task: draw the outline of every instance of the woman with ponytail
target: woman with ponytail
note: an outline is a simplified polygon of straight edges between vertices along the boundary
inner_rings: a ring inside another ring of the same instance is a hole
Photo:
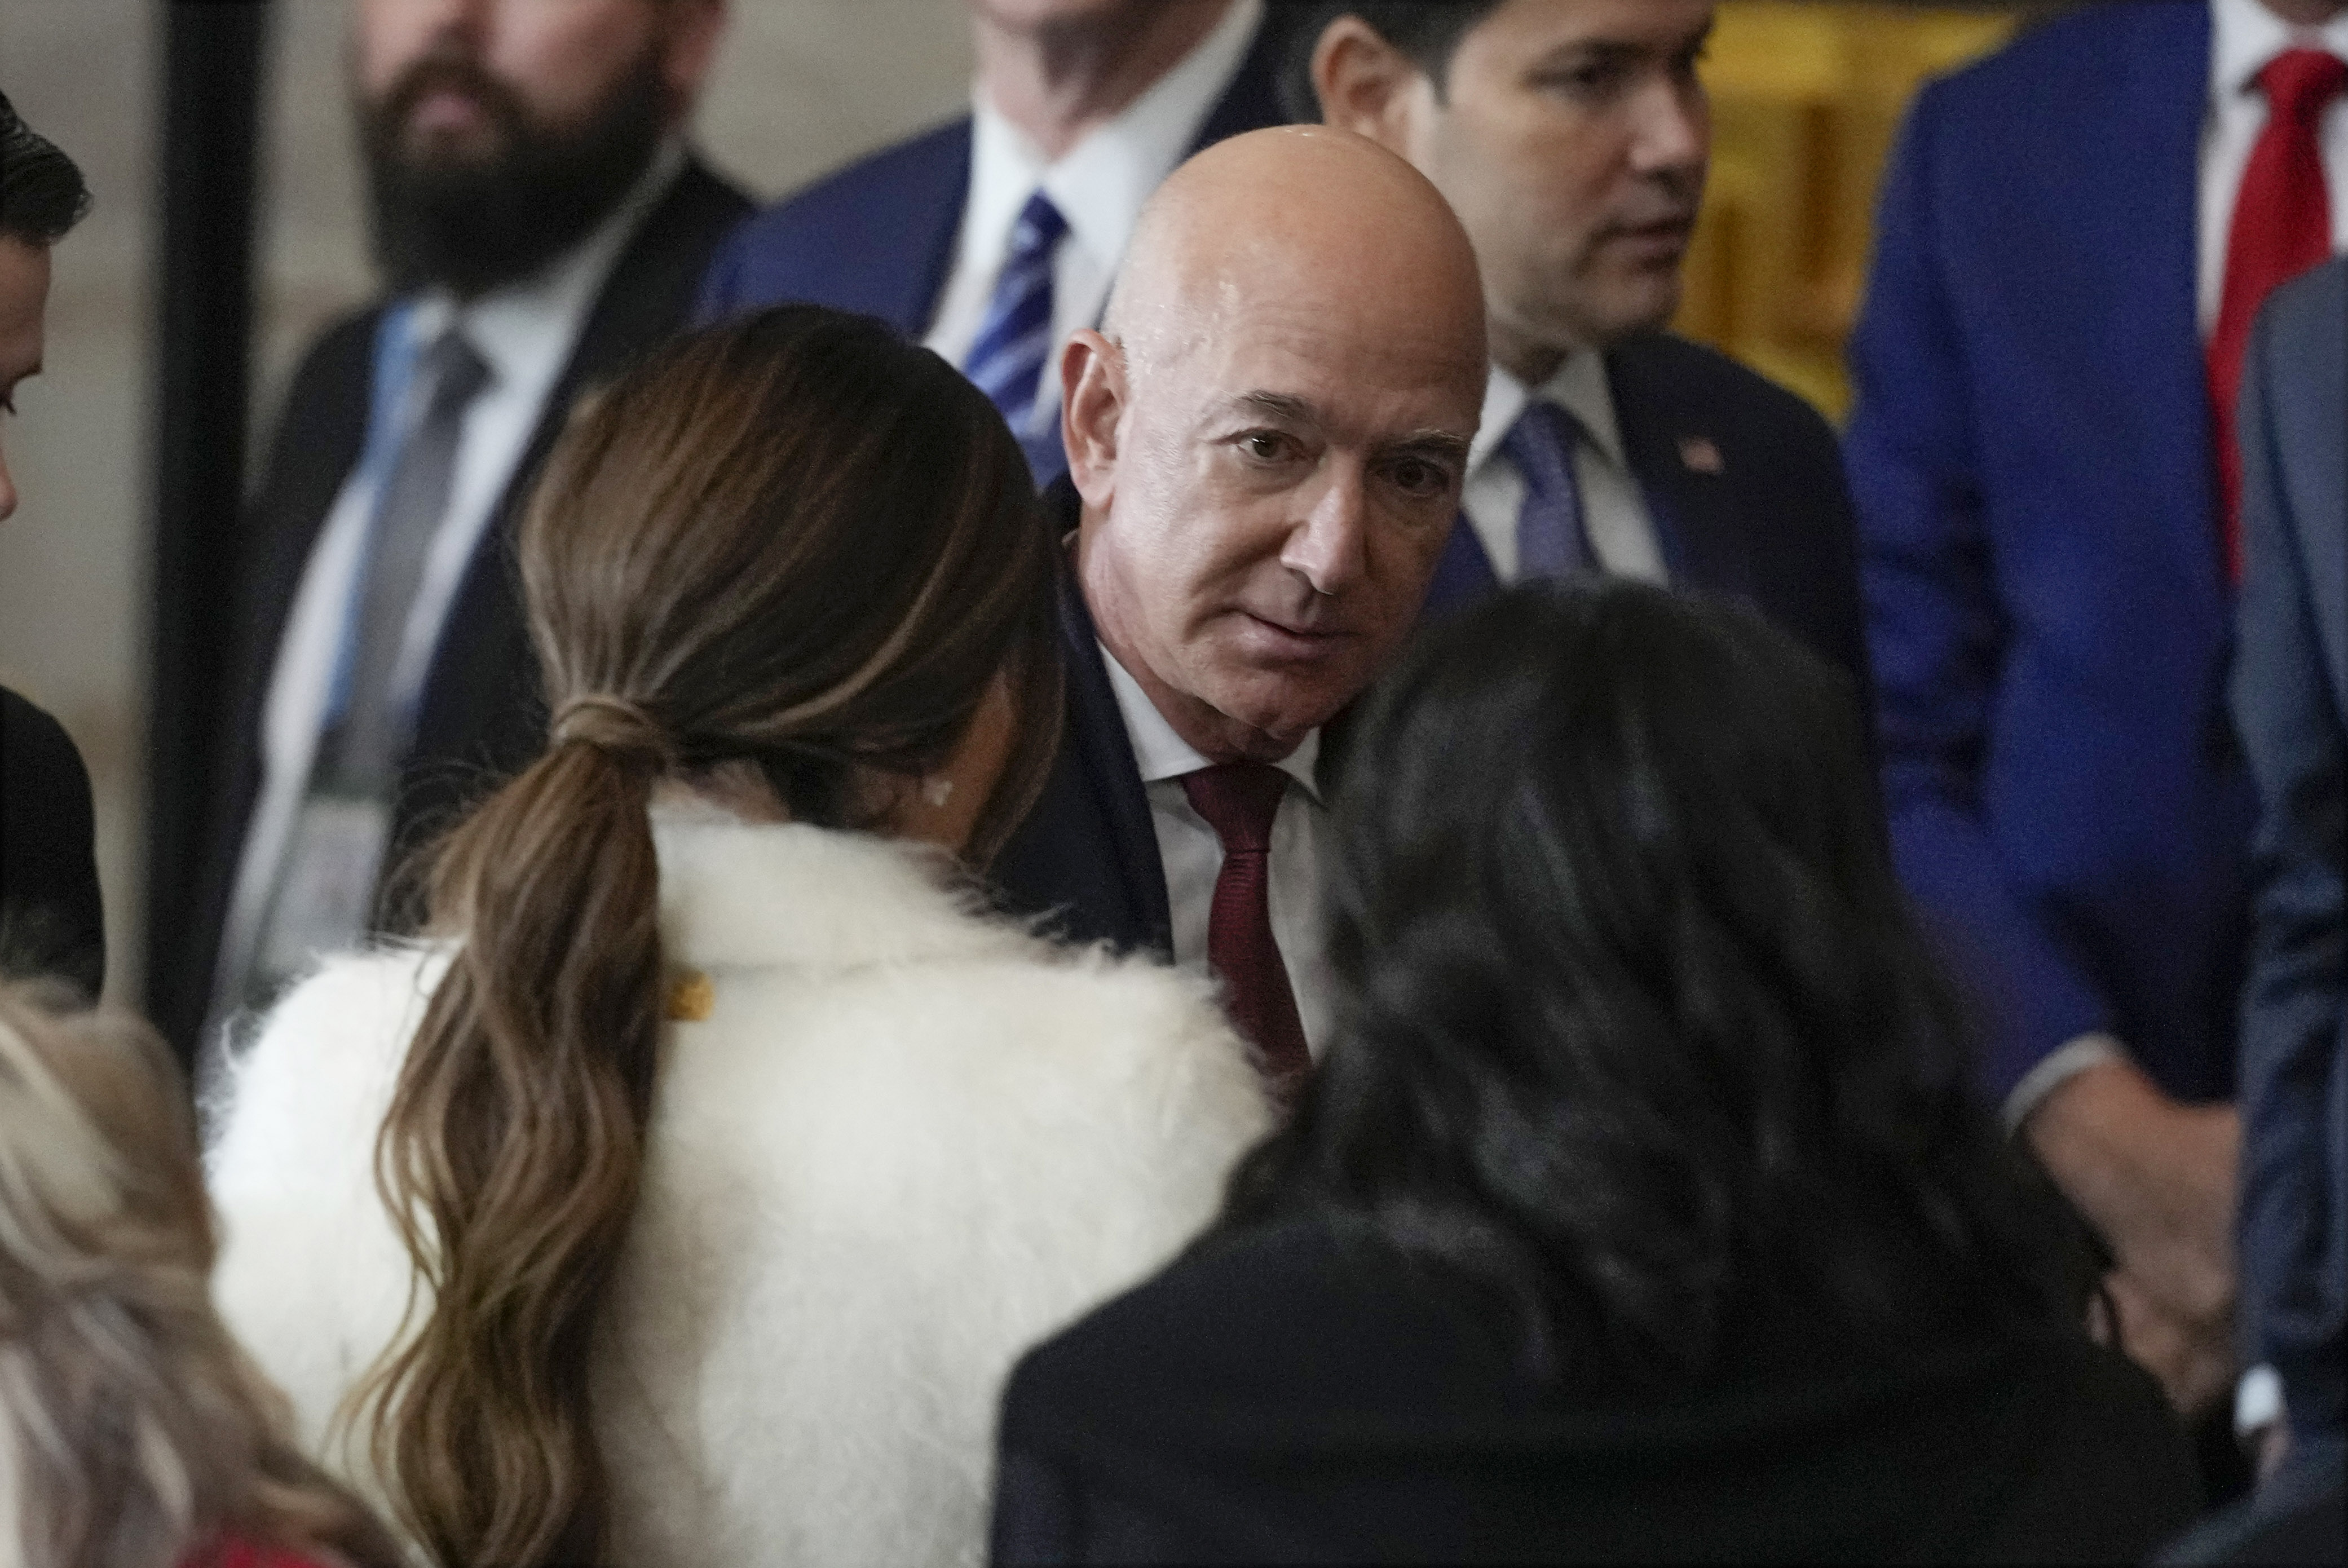
[[[567,433],[519,539],[520,569],[551,717],[549,749],[457,829],[431,864],[427,941],[331,962],[282,1002],[232,1079],[211,1167],[230,1236],[218,1288],[225,1314],[294,1399],[305,1439],[440,1565],[971,1563],[983,1546],[994,1399],[1024,1346],[1165,1259],[1214,1211],[1226,1169],[1265,1124],[1252,1070],[1207,997],[1167,971],[1049,945],[980,913],[972,882],[1039,789],[1058,719],[1052,541],[1035,511],[1022,453],[989,403],[942,361],[866,320],[793,306],[680,340],[604,392]]]

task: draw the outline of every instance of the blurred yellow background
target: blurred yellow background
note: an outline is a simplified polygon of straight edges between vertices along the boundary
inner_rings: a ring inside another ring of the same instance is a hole
[[[1841,351],[1861,294],[1869,256],[1876,186],[1908,101],[1923,81],[2002,45],[2020,24],[2015,13],[1811,0],[1733,0],[1722,5],[1704,74],[1715,116],[1715,149],[1707,200],[1686,265],[1686,292],[1675,329],[1717,346],[1803,394],[1838,421],[1850,401]]]

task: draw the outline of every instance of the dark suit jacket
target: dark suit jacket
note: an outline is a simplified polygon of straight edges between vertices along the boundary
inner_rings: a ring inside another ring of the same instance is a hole
[[[1890,825],[1902,878],[1958,947],[1995,1028],[1988,1087],[2001,1096],[2052,1049],[2083,1032],[2110,1030],[2168,1093],[2222,1099],[2233,1088],[2235,1012],[2246,948],[2248,846],[2256,803],[2224,710],[2231,597],[2219,552],[2210,405],[2197,317],[2197,191],[2210,51],[2207,0],[2085,6],[1921,92],[1886,174],[1867,301],[1849,350],[1859,395],[1844,445],[1857,505]]]
[[[1121,950],[1148,951],[1170,962],[1172,954],[1169,898],[1147,794],[1090,616],[1071,565],[1059,575],[1058,594],[1066,678],[1064,726],[1057,758],[1036,805],[996,858],[991,875],[1006,908],[1021,915],[1049,915],[1052,928],[1071,942],[1107,942]],[[1081,501],[1065,476],[1045,490],[1040,504],[1056,539],[1076,529]]]
[[[704,322],[774,303],[808,302],[880,317],[911,338],[928,332],[949,274],[967,196],[972,154],[972,120],[966,116],[871,155],[763,211],[729,238],[711,264],[697,313]],[[1277,14],[1270,14],[1223,98],[1210,111],[1195,146],[1200,149],[1241,132],[1287,122],[1275,89],[1284,32]]]
[[[13,691],[0,686],[0,976],[52,976],[70,981],[94,1001],[102,988],[106,958],[100,897],[94,854],[94,820],[88,777],[74,743],[54,718]]]
[[[392,865],[453,821],[471,800],[538,752],[546,723],[511,561],[513,532],[538,474],[577,396],[682,326],[707,259],[720,239],[751,210],[747,200],[696,160],[691,160],[616,262],[454,600],[420,698],[416,734],[394,808]],[[183,1057],[191,1052],[206,1011],[246,827],[262,783],[260,728],[280,640],[314,543],[365,446],[379,306],[337,323],[314,346],[296,372],[249,521],[240,624],[246,628],[220,727],[225,748],[205,818],[211,825],[205,861],[183,881],[160,867],[151,915],[187,934],[149,983],[154,1016]]]
[[[2342,1440],[2344,1295],[2348,1295],[2348,260],[2337,260],[2275,293],[2260,319],[2247,356],[2240,412],[2246,565],[2232,692],[2239,729],[2265,805],[2257,837],[2255,922],[2240,1037],[2242,1315],[2249,1358],[2271,1362],[2282,1373],[2294,1432]]]
[[[1643,490],[1674,584],[1702,593],[1745,601],[1851,676],[1863,701],[1869,687],[1857,571],[1854,517],[1835,434],[1815,409],[1796,395],[1707,347],[1657,333],[1633,340],[1606,354],[1607,373],[1630,465]],[[1472,527],[1461,519],[1428,593],[1427,610],[1437,614],[1496,592],[1498,581]]]
[[[1560,1392],[1526,1376],[1490,1301],[1457,1278],[1302,1218],[1213,1240],[1025,1357],[1010,1378],[1002,1410],[993,1555],[995,1563],[1706,1561],[2137,1561],[2192,1514],[2196,1487],[2185,1442],[2147,1376],[2079,1338],[1919,1337],[1898,1359],[1867,1357],[1823,1338],[1799,1313],[1732,1326],[1732,1349],[1710,1385],[1686,1394],[1601,1399]]]

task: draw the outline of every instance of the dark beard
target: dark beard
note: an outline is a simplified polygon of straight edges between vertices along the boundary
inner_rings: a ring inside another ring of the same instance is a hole
[[[360,105],[358,130],[368,174],[376,256],[394,293],[438,284],[465,300],[533,273],[582,238],[611,211],[649,164],[660,141],[669,103],[656,51],[648,49],[583,125],[560,131],[537,124],[514,92],[470,59],[443,55],[417,61],[376,103]],[[402,130],[419,99],[435,89],[465,89],[481,105],[497,129],[497,150],[479,161],[414,153],[402,145]]]

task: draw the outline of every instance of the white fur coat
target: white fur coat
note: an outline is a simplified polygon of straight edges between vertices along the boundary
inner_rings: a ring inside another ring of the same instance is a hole
[[[1166,1261],[1211,1215],[1233,1159],[1265,1129],[1267,1113],[1252,1071],[1204,991],[1172,972],[1091,952],[1056,950],[1010,927],[973,917],[915,851],[807,827],[662,820],[657,831],[667,961],[708,974],[716,1003],[706,1021],[670,1025],[651,1118],[642,1196],[603,1321],[592,1386],[613,1490],[613,1561],[662,1567],[972,1563],[983,1553],[996,1399],[1010,1365],[1025,1347]],[[398,1333],[414,1274],[373,1185],[373,1154],[401,1056],[446,959],[412,948],[334,961],[283,1001],[234,1074],[209,1171],[226,1236],[215,1289],[225,1318],[294,1401],[304,1442],[369,1497],[382,1496],[356,1443],[329,1434],[338,1403]]]

